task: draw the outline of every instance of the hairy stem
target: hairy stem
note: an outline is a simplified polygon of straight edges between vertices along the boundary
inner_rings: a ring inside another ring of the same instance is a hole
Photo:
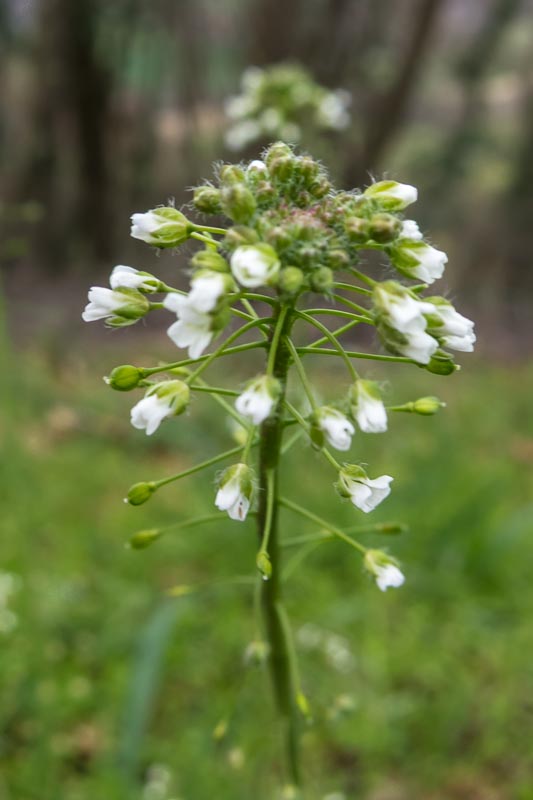
[[[260,450],[259,469],[260,497],[258,517],[258,530],[260,542],[266,543],[266,551],[272,567],[272,574],[269,580],[262,582],[261,599],[266,637],[269,647],[269,667],[277,706],[284,728],[286,755],[290,779],[295,786],[300,786],[298,714],[296,703],[298,687],[294,685],[294,673],[291,654],[291,644],[288,638],[287,623],[282,597],[281,553],[278,526],[279,484],[278,473],[282,442],[283,425],[282,421],[287,375],[291,357],[284,338],[290,330],[291,312],[289,307],[279,311],[278,321],[272,324],[270,341],[271,351],[275,351],[269,361],[272,370],[271,374],[279,380],[282,386],[282,392],[274,413],[262,424],[260,436]]]

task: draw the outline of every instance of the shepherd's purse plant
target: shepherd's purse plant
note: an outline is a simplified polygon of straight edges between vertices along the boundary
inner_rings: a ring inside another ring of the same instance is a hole
[[[286,548],[334,537],[343,541],[381,591],[404,584],[403,568],[390,553],[367,546],[353,535],[400,529],[397,523],[368,524],[361,521],[389,496],[394,477],[364,466],[364,435],[386,433],[391,411],[433,415],[443,404],[431,395],[387,408],[379,383],[366,378],[359,366],[374,361],[418,366],[428,372],[448,376],[457,368],[450,350],[471,352],[475,341],[472,322],[457,312],[449,301],[426,290],[442,276],[448,256],[428,243],[414,220],[406,217],[406,209],[418,199],[415,187],[390,180],[375,182],[363,191],[336,191],[321,164],[280,141],[270,146],[259,161],[218,166],[215,180],[194,188],[193,203],[199,213],[229,220],[225,226],[196,222],[171,205],[132,215],[131,235],[153,247],[177,249],[188,241],[200,245],[191,258],[190,292],[179,291],[150,273],[120,265],[111,272],[110,288],[91,287],[83,320],[103,320],[112,328],[132,325],[153,311],[175,315],[167,334],[177,347],[188,351],[186,358],[153,366],[121,365],[105,379],[113,390],[144,392],[131,410],[131,424],[149,435],[185,411],[194,393],[207,393],[239,424],[242,435],[237,445],[180,473],[135,484],[127,493],[127,502],[135,506],[147,502],[161,488],[184,477],[225,463],[212,499],[217,510],[189,523],[220,519],[226,514],[238,524],[255,515],[258,535],[255,562],[262,634],[253,651],[268,664],[282,724],[287,771],[284,797],[296,797],[302,782],[298,734],[309,707],[300,682],[290,624],[283,600],[286,573],[281,570]],[[297,442],[311,445],[331,468],[331,491],[354,506],[355,527],[345,530],[284,494],[279,478],[280,461]],[[244,387],[211,385],[207,372],[218,361],[256,351],[258,368]],[[325,405],[307,373],[308,358],[338,359],[346,383]],[[347,350],[340,338],[360,325],[374,327],[380,343],[376,353]],[[280,530],[280,510],[313,521],[319,531],[293,541]],[[387,280],[374,280],[363,261],[367,251],[377,251],[387,259]],[[152,529],[133,535],[132,547],[143,548],[155,541],[163,531]],[[293,373],[303,401],[287,396],[287,382]],[[354,436],[357,442],[357,459],[349,455]],[[253,340],[238,343],[248,332]],[[327,327],[324,316],[337,324]]]

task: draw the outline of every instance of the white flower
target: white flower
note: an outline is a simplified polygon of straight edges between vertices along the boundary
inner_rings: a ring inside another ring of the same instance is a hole
[[[145,430],[147,435],[152,435],[164,419],[182,413],[188,404],[190,392],[189,388],[184,382],[177,380],[161,382],[150,388],[145,397],[136,404],[131,410],[131,425],[140,430]]]
[[[393,263],[400,272],[410,278],[422,280],[427,283],[431,283],[442,277],[448,258],[446,253],[437,249],[422,241],[413,241],[401,239],[390,249],[390,256]]]
[[[339,482],[337,486],[339,493],[345,497],[349,497],[352,503],[358,508],[366,513],[370,512],[386,498],[390,493],[390,484],[393,480],[392,476],[384,475],[374,479],[370,479],[362,468],[354,465],[346,465],[339,474]]]
[[[278,399],[281,389],[278,379],[265,375],[257,378],[250,382],[243,393],[236,399],[235,406],[237,411],[244,416],[251,420],[254,425],[259,425],[270,415]]]
[[[220,298],[225,292],[227,282],[227,278],[223,274],[211,271],[203,271],[192,277],[191,286],[191,290],[188,295],[188,303],[191,308],[201,313],[206,313],[212,311],[216,306]]]
[[[404,239],[408,239],[412,241],[417,241],[422,240],[423,236],[422,232],[420,230],[417,222],[413,220],[404,220],[400,231],[399,238]]]
[[[327,440],[331,446],[340,451],[345,451],[350,448],[352,437],[355,432],[355,428],[345,415],[336,409],[328,406],[325,406],[317,410],[316,418],[317,424],[320,429],[325,435]]]
[[[378,327],[383,340],[389,349],[423,364],[429,363],[432,356],[438,347],[438,342],[426,332],[427,320],[424,315],[431,313],[434,307],[431,303],[418,300],[411,296],[407,290],[399,284],[392,282],[384,282],[376,286],[374,290],[374,301],[376,306]]]
[[[104,287],[91,287],[88,294],[88,303],[82,313],[82,319],[87,322],[108,318],[119,317],[133,321],[141,317],[148,311],[149,305],[145,297],[137,291],[132,289],[118,290],[109,289]]]
[[[130,233],[132,237],[153,245],[164,248],[176,246],[187,239],[191,230],[191,225],[185,216],[175,208],[170,206],[157,208],[143,213],[134,213],[131,217],[132,224]]]
[[[358,380],[352,386],[350,392],[351,410],[361,430],[367,433],[379,433],[387,430],[387,414],[382,400],[380,394],[378,386],[374,381]]]
[[[194,359],[199,358],[214,336],[213,321],[209,314],[197,311],[190,303],[189,296],[174,294],[168,294],[162,303],[167,309],[175,312],[179,319],[168,328],[167,334],[179,348],[188,348],[189,357]]]
[[[441,298],[435,298],[432,304],[432,309],[429,315],[429,331],[445,346],[463,352],[473,352],[476,337],[474,330],[474,322],[457,312],[452,305]]]
[[[227,468],[222,475],[219,484],[219,488],[215,500],[215,504],[218,509],[222,511],[227,511],[229,517],[234,520],[241,521],[245,520],[250,507],[251,498],[253,489],[253,473],[247,465],[240,463]]]
[[[365,555],[364,562],[364,566],[374,579],[379,589],[384,592],[389,588],[397,588],[403,585],[405,581],[405,577],[399,568],[396,562],[384,552],[377,550],[368,550]]]
[[[414,186],[393,181],[385,180],[373,184],[365,190],[364,196],[378,201],[383,208],[390,210],[400,210],[417,201],[418,191]]]
[[[258,175],[267,175],[268,169],[264,161],[257,159],[251,161],[247,167],[246,171],[251,174]]]
[[[118,265],[114,267],[110,277],[110,286],[114,289],[124,287],[142,290],[146,292],[153,292],[157,291],[160,281],[152,275],[148,273],[137,270],[128,266]]]
[[[438,343],[434,338],[424,331],[412,331],[404,334],[405,343],[397,345],[397,349],[402,355],[415,361],[421,364],[428,364],[438,347]]]
[[[255,288],[275,282],[280,270],[280,263],[274,249],[269,245],[260,243],[256,245],[244,245],[237,248],[231,258],[231,269],[234,276],[241,285],[250,288]]]

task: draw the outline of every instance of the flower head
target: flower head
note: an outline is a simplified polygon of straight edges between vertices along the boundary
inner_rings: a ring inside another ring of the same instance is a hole
[[[162,248],[174,247],[187,240],[193,228],[183,213],[171,206],[156,208],[144,213],[136,213],[131,216],[131,236],[152,245]]]
[[[394,181],[385,180],[373,184],[366,189],[363,197],[378,201],[381,207],[387,210],[392,210],[397,211],[405,208],[413,203],[417,201],[418,193],[416,187]]]
[[[422,241],[400,238],[390,249],[390,257],[397,270],[409,278],[417,279],[429,284],[442,277],[448,258],[445,252],[439,250]]]
[[[374,579],[379,589],[384,592],[389,588],[397,588],[403,585],[405,581],[405,577],[399,568],[396,561],[382,551],[376,550],[368,550],[365,555],[364,562],[365,568]]]
[[[350,448],[352,437],[355,432],[355,428],[348,418],[343,413],[332,407],[328,406],[323,406],[316,411],[315,416],[315,423],[325,436],[329,444],[336,449],[340,451],[345,451]]]
[[[278,380],[271,376],[263,375],[254,379],[248,383],[244,391],[237,399],[235,403],[236,410],[241,414],[251,420],[254,425],[260,425],[271,413],[278,400],[281,390],[281,386]]]
[[[351,411],[358,425],[363,432],[370,433],[379,433],[387,430],[387,414],[381,396],[378,384],[373,381],[359,379],[351,386],[349,396],[351,407]]]
[[[231,258],[231,270],[236,280],[243,286],[250,288],[255,288],[265,285],[271,285],[276,282],[280,269],[280,263],[276,252],[269,244],[260,243],[253,245],[244,245],[237,248]]]
[[[117,265],[113,270],[110,276],[110,285],[112,289],[115,289],[123,287],[135,289],[149,293],[157,291],[161,282],[155,277],[149,273],[137,270],[131,267],[122,265]]]
[[[131,410],[131,423],[136,429],[145,430],[147,435],[152,435],[165,418],[181,414],[185,409],[189,401],[190,391],[188,385],[179,380],[161,382],[150,388],[143,399],[138,402]]]
[[[146,314],[149,309],[149,303],[143,294],[137,290],[128,288],[110,289],[103,287],[93,287],[89,290],[88,297],[89,301],[82,314],[82,319],[87,322],[103,319],[107,319],[109,324],[113,326],[119,326],[131,324]]]
[[[229,518],[239,521],[245,521],[249,509],[253,492],[253,472],[245,463],[239,463],[229,467],[222,473],[219,482],[219,487],[215,500],[215,504],[218,509],[222,511],[227,511]]]
[[[340,472],[337,488],[340,495],[350,499],[355,506],[366,513],[370,512],[390,494],[390,484],[393,480],[392,476],[384,475],[374,479],[369,479],[363,468],[357,465],[345,465]]]

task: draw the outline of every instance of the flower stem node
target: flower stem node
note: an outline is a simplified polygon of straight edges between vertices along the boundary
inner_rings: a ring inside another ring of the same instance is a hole
[[[150,308],[150,304],[146,297],[137,289],[122,287],[115,289],[110,289],[102,287],[93,287],[89,290],[88,297],[89,301],[82,314],[82,319],[87,322],[105,319],[108,326],[113,327],[124,327],[132,324],[146,315]]]
[[[156,208],[144,213],[136,213],[131,216],[131,236],[159,248],[170,248],[178,246],[188,239],[194,228],[185,215],[173,207],[169,206]]]
[[[145,549],[151,545],[161,537],[162,533],[160,529],[148,529],[139,531],[132,536],[129,541],[129,547],[136,550]]]
[[[265,550],[260,550],[257,555],[256,560],[256,565],[258,570],[262,576],[264,580],[269,580],[272,575],[272,564],[270,558],[268,554]]]
[[[304,284],[305,278],[303,271],[299,268],[294,266],[288,266],[281,270],[279,274],[278,289],[280,293],[290,297],[297,296]]]
[[[374,241],[381,244],[386,244],[391,242],[396,239],[401,229],[401,222],[397,217],[385,212],[374,214],[370,220],[368,229],[370,238]]]
[[[417,201],[418,193],[416,187],[409,185],[400,183],[393,181],[386,180],[374,183],[365,190],[362,197],[377,201],[383,210],[392,211],[400,211]]]
[[[350,448],[353,434],[355,433],[355,428],[348,418],[340,411],[330,406],[323,406],[314,413],[313,427],[318,428],[324,435],[330,445],[340,451],[346,451]]]
[[[364,559],[364,565],[366,570],[374,579],[379,589],[384,592],[389,588],[397,588],[403,585],[405,581],[405,577],[399,568],[397,561],[384,552],[379,550],[367,550]]]
[[[281,384],[275,377],[268,375],[261,375],[249,382],[246,386],[244,391],[237,399],[235,403],[236,410],[251,421],[255,425],[259,425],[270,416],[278,400],[281,393]]]
[[[249,511],[253,490],[254,474],[250,467],[243,463],[239,463],[229,467],[222,472],[218,484],[218,491],[215,500],[216,507],[222,511],[226,511],[231,519],[244,522]]]
[[[360,379],[350,386],[349,395],[350,410],[358,425],[361,430],[366,433],[379,433],[387,431],[387,414],[382,400],[378,382]]]
[[[165,418],[178,415],[184,412],[189,402],[190,396],[190,390],[187,384],[180,380],[161,381],[154,385],[148,390],[144,398],[131,409],[131,423],[136,429],[145,430],[147,435],[153,434]]]
[[[125,499],[125,502],[131,505],[136,506],[141,505],[148,501],[156,490],[157,486],[154,482],[140,482],[131,486]]]
[[[339,474],[339,478],[336,488],[341,497],[349,498],[354,505],[367,514],[375,509],[390,493],[390,484],[393,480],[392,476],[384,475],[374,479],[370,479],[363,468],[358,465],[347,465],[343,466]]]
[[[436,414],[440,409],[446,406],[446,403],[440,401],[437,397],[431,396],[426,396],[413,401],[412,406],[412,411],[418,414],[428,416]]]
[[[255,288],[266,285],[276,285],[280,270],[280,264],[276,251],[269,245],[265,243],[259,243],[254,245],[246,245],[238,247],[232,255],[231,260],[231,270],[238,283],[247,288]]]
[[[326,266],[321,266],[314,270],[313,270],[310,276],[310,283],[312,290],[318,293],[328,293],[333,288],[334,280],[333,270]]]
[[[220,190],[210,185],[205,185],[194,188],[193,201],[194,205],[198,211],[208,214],[220,214],[222,210],[221,195]]]
[[[104,378],[105,383],[113,389],[119,391],[129,391],[135,389],[139,384],[143,377],[143,371],[132,365],[122,365],[116,367],[111,371],[110,375]]]

